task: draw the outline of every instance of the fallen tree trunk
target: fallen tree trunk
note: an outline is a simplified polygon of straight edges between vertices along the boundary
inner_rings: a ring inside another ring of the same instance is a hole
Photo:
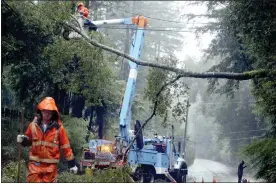
[[[192,72],[177,68],[157,63],[149,62],[138,59],[136,59],[128,55],[113,48],[106,46],[95,41],[91,39],[80,30],[72,25],[68,23],[63,23],[67,26],[83,37],[88,43],[96,47],[98,47],[105,50],[130,60],[138,65],[153,67],[162,69],[170,71],[178,74],[178,76],[182,77],[203,78],[219,78],[223,79],[244,80],[248,80],[254,78],[263,78],[268,76],[270,72],[267,71],[263,69],[255,70],[250,71],[241,73],[221,72]],[[275,74],[276,72],[272,73]]]

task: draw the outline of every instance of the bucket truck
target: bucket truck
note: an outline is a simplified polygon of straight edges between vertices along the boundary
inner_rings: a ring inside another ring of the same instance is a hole
[[[154,182],[155,179],[160,178],[166,178],[167,175],[171,176],[178,182],[186,182],[186,177],[188,173],[187,165],[183,157],[175,149],[173,135],[170,137],[161,137],[156,136],[152,138],[147,138],[143,137],[142,131],[141,131],[132,147],[130,149],[127,156],[127,163],[132,168],[134,181],[143,182]],[[94,168],[109,167],[116,167],[121,159],[126,147],[129,145],[134,136],[130,134],[130,126],[132,113],[131,110],[135,96],[135,91],[138,68],[137,64],[129,60],[130,69],[123,100],[122,108],[120,114],[119,131],[119,136],[116,137],[116,141],[105,140],[101,139],[94,139],[89,141],[89,148],[84,152],[86,156],[82,161],[81,166],[86,166]],[[90,30],[88,25],[93,25],[98,27],[102,25],[112,25],[116,24],[131,25],[135,27],[134,36],[133,34],[129,55],[136,59],[140,58],[143,47],[145,33],[144,30],[148,22],[148,20],[143,16],[139,16],[123,19],[103,20],[93,21],[81,16],[78,19],[84,33],[88,34]],[[141,126],[140,121],[137,120],[134,127],[134,132],[137,132]],[[76,37],[77,33],[71,32],[69,38]]]

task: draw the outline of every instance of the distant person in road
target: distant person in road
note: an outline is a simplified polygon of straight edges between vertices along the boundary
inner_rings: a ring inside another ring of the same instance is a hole
[[[238,169],[238,183],[241,183],[242,178],[243,174],[243,169],[248,166],[244,166],[244,163],[246,162],[243,161],[239,164]]]

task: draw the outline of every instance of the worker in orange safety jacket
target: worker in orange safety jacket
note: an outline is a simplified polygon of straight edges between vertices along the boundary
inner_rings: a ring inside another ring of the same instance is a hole
[[[84,5],[82,2],[78,2],[80,3],[77,3],[77,8],[78,12],[86,18],[84,22],[84,25],[88,26],[90,31],[97,31],[98,27],[94,24],[88,19],[89,11]]]
[[[84,5],[82,2],[78,2],[80,3],[77,3],[77,8],[78,12],[84,16],[84,17],[88,18],[89,12],[89,11]]]
[[[62,148],[65,158],[68,162],[68,166],[72,172],[77,173],[78,169],[76,165],[74,157],[68,138],[67,134],[64,128],[60,119],[60,115],[54,100],[52,97],[46,97],[38,104],[37,108],[37,112],[38,116],[34,118],[33,122],[30,123],[24,135],[17,135],[17,142],[22,144],[24,146],[30,146],[28,173],[27,176],[27,182],[57,182],[57,165],[59,161],[60,157],[60,151]]]

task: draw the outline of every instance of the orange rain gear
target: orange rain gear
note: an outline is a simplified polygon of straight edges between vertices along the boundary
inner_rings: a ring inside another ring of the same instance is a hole
[[[61,122],[59,113],[55,103],[54,99],[50,97],[46,97],[37,107],[38,113],[42,110],[49,110],[54,111],[51,122],[49,122],[48,127],[44,133],[41,122],[31,122],[28,127],[25,134],[27,136],[27,140],[23,141],[22,145],[31,145],[29,156],[29,171],[27,177],[27,182],[56,182],[57,174],[57,164],[60,158],[60,150],[62,149],[65,157],[68,162],[70,168],[75,166],[75,161],[73,153],[64,127]]]
[[[78,6],[78,12],[83,14],[84,17],[88,18],[89,12],[89,10],[85,7],[84,7],[83,3],[80,3]]]

